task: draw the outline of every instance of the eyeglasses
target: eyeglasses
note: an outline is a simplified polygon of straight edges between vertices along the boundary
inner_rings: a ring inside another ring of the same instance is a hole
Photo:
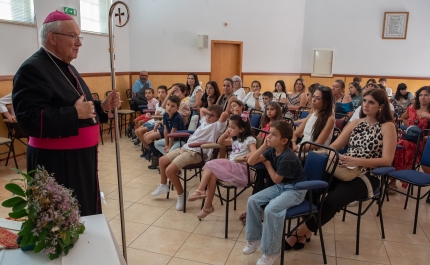
[[[210,118],[217,117],[218,117],[218,116],[211,114],[206,114],[206,116]]]
[[[71,37],[76,43],[78,40],[82,42],[83,39],[84,38],[77,35],[76,36],[74,35],[65,34],[56,32],[53,32],[53,34],[61,35]]]

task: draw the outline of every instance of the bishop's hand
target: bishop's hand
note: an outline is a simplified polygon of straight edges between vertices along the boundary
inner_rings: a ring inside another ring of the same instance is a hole
[[[109,94],[106,98],[101,104],[103,111],[107,112],[115,108],[117,108],[121,106],[120,95],[120,93],[115,90],[117,89],[114,89],[113,92],[109,93]]]
[[[85,97],[83,94],[75,103],[74,105],[76,109],[78,114],[78,118],[81,119],[95,118],[96,116],[94,110],[94,105],[92,101],[86,102],[84,101]]]

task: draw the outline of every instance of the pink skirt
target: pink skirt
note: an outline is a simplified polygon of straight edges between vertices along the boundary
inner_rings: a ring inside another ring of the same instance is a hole
[[[246,186],[248,182],[247,175],[247,167],[245,163],[239,163],[233,162],[227,159],[216,159],[207,162],[203,168],[203,170],[208,169],[221,181],[226,181],[232,184],[237,187],[242,187]]]

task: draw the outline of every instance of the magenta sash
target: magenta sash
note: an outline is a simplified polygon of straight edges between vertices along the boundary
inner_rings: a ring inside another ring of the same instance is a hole
[[[79,128],[78,135],[62,138],[38,138],[30,136],[28,144],[33,147],[42,149],[59,150],[63,150],[80,149],[85,148],[92,147],[98,144],[99,140],[99,124],[95,124],[97,125],[81,128]]]

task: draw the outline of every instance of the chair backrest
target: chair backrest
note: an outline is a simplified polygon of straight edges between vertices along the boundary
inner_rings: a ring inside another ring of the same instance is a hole
[[[335,127],[339,129],[341,131],[342,131],[345,125],[345,121],[342,119],[335,119]]]
[[[251,114],[251,127],[255,128],[259,128],[260,126],[261,115],[259,114],[253,113],[255,114]]]
[[[246,94],[247,94],[251,91],[250,87],[243,87],[243,89],[244,89]]]
[[[131,99],[132,95],[132,90],[131,89],[127,89],[126,91],[126,95],[127,99]]]
[[[430,129],[426,129],[421,131],[419,138],[419,144],[416,145],[415,157],[414,158],[413,164],[413,168],[418,168],[420,165],[430,167],[430,142],[428,138],[430,137]],[[421,145],[422,147],[424,144],[424,148],[422,152],[421,159],[420,161],[417,161],[417,156],[420,150],[419,150]]]
[[[328,159],[328,155],[324,153],[321,153],[321,154],[311,151],[309,152],[308,152],[304,168],[304,171],[308,180],[322,180],[324,179],[325,171],[327,165]]]

